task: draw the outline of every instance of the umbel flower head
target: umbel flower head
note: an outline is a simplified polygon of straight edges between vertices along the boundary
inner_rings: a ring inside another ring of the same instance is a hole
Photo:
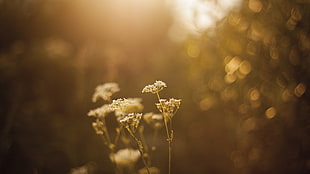
[[[104,105],[100,107],[89,111],[87,115],[90,116],[92,116],[98,118],[103,118],[109,113],[113,111],[108,104],[104,104]]]
[[[143,110],[143,105],[141,103],[142,99],[138,98],[121,98],[119,99],[113,100],[111,104],[110,103],[110,108],[115,111],[121,111],[126,113],[133,112],[139,112]]]
[[[117,83],[109,82],[111,83],[106,83],[102,85],[97,86],[95,90],[95,93],[93,94],[92,101],[95,102],[100,98],[101,98],[106,101],[110,101],[111,100],[111,96],[115,93],[119,91],[120,91],[120,89]]]
[[[122,109],[124,110],[122,111],[126,113],[130,113],[141,112],[143,109],[145,107],[141,104],[142,100],[141,98],[127,98],[126,100],[126,104],[124,105]]]
[[[149,92],[155,94],[159,92],[165,88],[166,87],[167,87],[166,83],[162,81],[156,81],[154,84],[145,86],[142,91],[142,93],[147,93]]]
[[[126,166],[130,165],[134,163],[139,159],[140,155],[140,154],[139,150],[129,149],[131,148],[125,148],[127,149],[122,149],[120,150],[116,153],[111,153],[110,156],[111,161],[115,162],[118,165],[122,166]]]
[[[129,113],[129,114],[123,117],[120,121],[120,122],[124,127],[128,129],[134,133],[135,133],[136,129],[138,128],[140,121],[142,117],[142,114],[140,113]]]
[[[176,99],[172,98],[168,100],[166,99],[160,99],[158,104],[157,102],[156,105],[156,106],[161,113],[166,114],[171,117],[174,115],[179,108],[181,103],[181,100],[180,99]]]

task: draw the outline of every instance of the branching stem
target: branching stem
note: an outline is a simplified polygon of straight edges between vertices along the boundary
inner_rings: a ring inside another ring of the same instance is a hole
[[[142,160],[148,173],[149,174],[151,174],[149,170],[149,168],[145,159],[143,149],[143,145],[140,140],[138,140],[134,134],[131,130],[129,130],[131,129],[126,127],[129,133],[133,138],[136,142],[138,146],[138,150],[139,150]]]

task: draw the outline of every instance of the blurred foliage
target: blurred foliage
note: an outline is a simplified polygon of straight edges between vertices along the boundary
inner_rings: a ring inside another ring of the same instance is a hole
[[[71,169],[91,163],[93,173],[114,173],[108,158],[108,153],[100,140],[93,132],[90,119],[86,115],[89,109],[94,108],[91,99],[94,87],[101,83],[113,81],[118,82],[123,90],[118,96],[143,97],[146,112],[154,109],[153,98],[144,96],[140,93],[144,85],[159,79],[168,83],[169,87],[163,94],[182,98],[182,106],[174,122],[175,132],[172,173],[271,173],[297,173],[304,174],[310,172],[310,104],[308,89],[310,85],[309,58],[310,41],[309,30],[309,0],[244,0],[238,9],[233,10],[212,29],[207,29],[199,35],[188,35],[182,43],[176,43],[170,40],[167,34],[171,25],[175,19],[170,9],[161,1],[152,1],[148,4],[135,1],[104,1],[16,0],[0,0],[0,115],[0,173],[69,173]],[[158,154],[157,159],[167,159],[164,153]],[[159,142],[159,148],[165,149],[164,142]]]

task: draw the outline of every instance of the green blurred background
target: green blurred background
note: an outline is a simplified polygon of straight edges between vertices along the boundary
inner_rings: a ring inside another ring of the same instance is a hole
[[[91,98],[96,86],[105,82],[118,82],[122,91],[115,97],[142,97],[146,112],[155,111],[155,96],[140,93],[143,87],[157,80],[165,81],[169,87],[162,92],[163,97],[182,98],[182,105],[174,119],[175,136],[173,147],[172,174],[194,173],[201,174],[303,174],[310,173],[310,94],[308,90],[310,83],[310,45],[309,24],[310,2],[306,0],[286,0],[184,1],[94,0],[0,0],[0,139],[0,173],[5,174],[23,173],[44,174],[56,174],[69,173],[71,169],[91,163],[93,173],[113,173],[113,167],[108,158],[108,151],[101,140],[93,131],[91,125],[92,119],[86,116],[88,111],[100,105],[91,102]],[[166,145],[163,134],[163,142],[159,142],[158,153],[154,163],[165,173],[167,169]]]

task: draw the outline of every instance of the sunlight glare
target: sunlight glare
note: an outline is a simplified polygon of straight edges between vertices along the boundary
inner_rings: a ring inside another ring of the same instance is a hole
[[[240,4],[242,0],[220,0],[216,1],[206,0],[177,0],[173,2],[175,3],[171,3],[175,17],[175,21],[170,30],[169,34],[172,40],[179,41],[184,40],[187,34],[199,35],[207,29],[215,27],[217,21],[218,21],[225,17],[233,8],[237,8]]]

